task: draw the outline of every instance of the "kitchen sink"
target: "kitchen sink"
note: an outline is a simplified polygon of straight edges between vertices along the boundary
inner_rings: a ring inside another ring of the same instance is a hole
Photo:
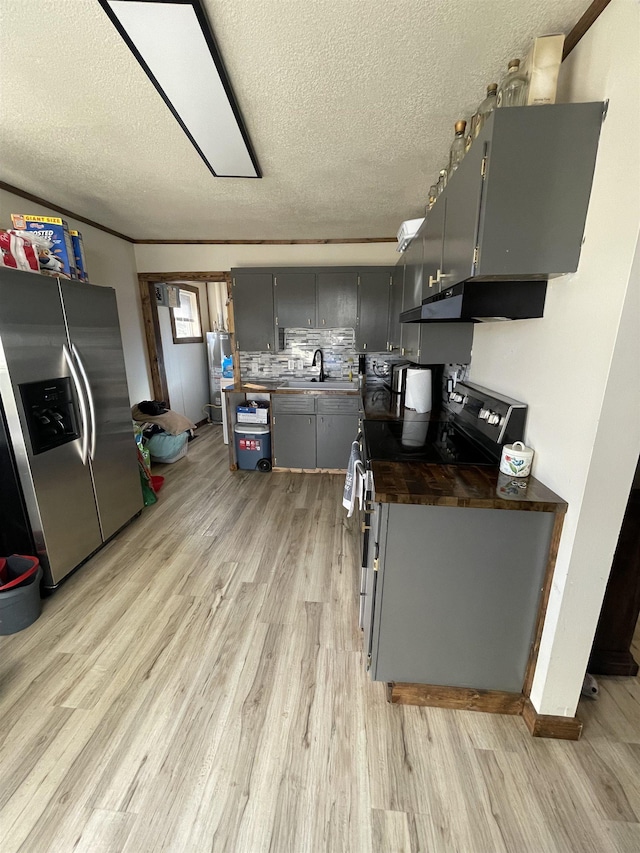
[[[326,380],[322,382],[307,380],[292,379],[283,381],[278,387],[280,389],[286,388],[295,389],[306,389],[322,391],[323,390],[332,390],[355,391],[358,389],[357,383],[347,380]]]

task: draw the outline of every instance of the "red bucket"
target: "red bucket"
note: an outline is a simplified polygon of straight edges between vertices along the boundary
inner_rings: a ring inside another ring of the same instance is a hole
[[[155,475],[151,475],[151,481],[152,487],[155,492],[158,493],[162,487],[164,483],[165,479],[163,476]]]
[[[33,556],[13,555],[7,558],[0,558],[0,593],[30,582],[33,576],[37,573],[39,566],[39,560]]]

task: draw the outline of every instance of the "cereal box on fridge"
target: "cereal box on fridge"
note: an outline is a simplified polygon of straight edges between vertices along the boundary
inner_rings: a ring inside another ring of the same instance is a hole
[[[78,279],[87,282],[89,281],[83,243],[82,233],[76,230],[70,230],[69,233],[71,237],[74,253]]]
[[[69,278],[77,278],[77,273],[72,243],[67,224],[64,219],[56,217],[45,217],[15,214],[11,214],[14,229],[29,232],[51,242],[52,246],[47,257],[40,256],[40,265],[41,269]]]

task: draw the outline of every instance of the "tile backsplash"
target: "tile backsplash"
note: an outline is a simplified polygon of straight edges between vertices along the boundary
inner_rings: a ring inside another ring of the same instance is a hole
[[[355,351],[355,331],[351,328],[318,329],[300,328],[284,329],[284,349],[277,353],[265,352],[240,352],[240,365],[241,377],[245,381],[274,378],[309,378],[318,374],[320,368],[311,366],[314,350],[319,349],[323,351],[325,375],[329,378],[348,379],[350,369],[356,377],[358,370],[358,355]],[[390,357],[387,352],[367,354],[367,373],[368,381],[383,380],[374,374],[382,372],[377,362],[384,362]],[[376,372],[374,372],[372,361],[376,361]]]

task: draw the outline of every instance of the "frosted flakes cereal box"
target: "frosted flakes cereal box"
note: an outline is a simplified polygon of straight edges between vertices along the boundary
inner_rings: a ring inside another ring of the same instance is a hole
[[[64,219],[56,217],[46,217],[15,214],[10,214],[14,229],[33,233],[52,244],[51,248],[40,254],[39,258],[41,270],[68,278],[77,278],[77,273],[73,248],[68,226]]]

